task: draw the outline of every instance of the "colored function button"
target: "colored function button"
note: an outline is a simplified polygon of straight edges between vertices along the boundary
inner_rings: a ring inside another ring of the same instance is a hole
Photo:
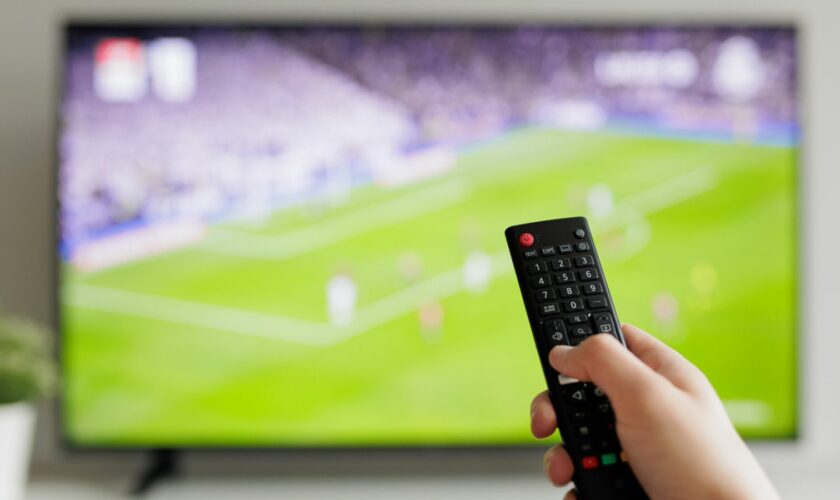
[[[605,454],[601,454],[601,463],[604,465],[611,465],[616,463],[617,459],[616,455],[613,453],[609,453]]]
[[[529,247],[533,245],[535,240],[533,235],[530,233],[525,232],[527,233],[522,233],[519,237],[519,242],[522,247]]]
[[[593,456],[586,456],[582,458],[582,465],[584,469],[595,469],[598,465],[598,461],[597,457]]]

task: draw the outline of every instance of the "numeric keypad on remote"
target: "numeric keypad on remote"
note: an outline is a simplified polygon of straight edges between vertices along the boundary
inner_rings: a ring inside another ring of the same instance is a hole
[[[558,345],[577,345],[594,335],[603,334],[613,335],[623,342],[607,288],[589,230],[583,218],[572,218],[516,226],[508,229],[507,234],[512,256],[518,267],[519,282],[529,313],[551,396],[558,410],[558,424],[570,453],[576,464],[575,481],[582,496],[596,498],[646,498],[628,466],[615,432],[615,419],[611,404],[601,389],[590,383],[583,382],[557,372],[547,363],[548,351]],[[580,481],[603,469],[609,469],[611,475],[601,476],[599,480]]]

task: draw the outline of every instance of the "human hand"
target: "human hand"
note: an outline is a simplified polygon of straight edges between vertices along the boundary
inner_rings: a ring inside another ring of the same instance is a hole
[[[778,495],[762,469],[731,423],[717,394],[701,371],[678,353],[637,327],[623,323],[622,329],[629,351],[610,335],[597,334],[575,347],[557,346],[549,354],[550,365],[559,372],[582,381],[589,381],[601,388],[610,400],[616,416],[616,431],[631,468],[651,499],[779,499]],[[531,406],[531,429],[536,438],[553,436],[557,426],[556,415],[547,393],[543,392],[534,399]],[[560,445],[550,448],[545,457],[546,474],[553,485],[562,486],[571,482],[575,466],[566,450]],[[575,491],[569,491],[566,500],[576,499]]]

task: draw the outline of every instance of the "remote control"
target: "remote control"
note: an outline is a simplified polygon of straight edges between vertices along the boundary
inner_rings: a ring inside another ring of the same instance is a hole
[[[615,430],[615,418],[609,400],[597,386],[568,377],[555,371],[548,363],[549,351],[556,345],[577,345],[590,336],[598,334],[612,335],[624,344],[624,340],[587,221],[582,216],[511,226],[505,233],[525,306],[562,437],[575,466],[574,481],[580,499],[648,499],[634,476],[621,449]]]

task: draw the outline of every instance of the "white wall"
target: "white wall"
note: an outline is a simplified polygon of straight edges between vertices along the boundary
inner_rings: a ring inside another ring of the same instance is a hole
[[[840,440],[836,425],[840,422],[840,392],[834,383],[840,375],[836,358],[840,355],[840,332],[834,331],[833,313],[840,299],[840,243],[837,218],[840,213],[840,142],[835,133],[840,107],[840,56],[840,2],[813,0],[695,0],[683,3],[677,0],[520,1],[430,0],[409,3],[384,0],[337,0],[303,3],[251,0],[135,0],[64,0],[3,0],[0,16],[0,300],[9,310],[47,321],[51,312],[51,236],[50,215],[54,205],[51,187],[52,133],[57,66],[58,28],[64,17],[219,19],[229,18],[278,19],[294,17],[433,19],[482,19],[643,21],[652,20],[679,21],[721,20],[764,21],[797,21],[802,29],[805,154],[801,180],[803,254],[802,258],[803,283],[801,316],[804,332],[802,359],[803,399],[803,440],[798,444],[756,445],[761,457],[779,471],[814,461],[840,464]],[[48,412],[41,426],[37,456],[40,463],[55,462],[57,456]]]

